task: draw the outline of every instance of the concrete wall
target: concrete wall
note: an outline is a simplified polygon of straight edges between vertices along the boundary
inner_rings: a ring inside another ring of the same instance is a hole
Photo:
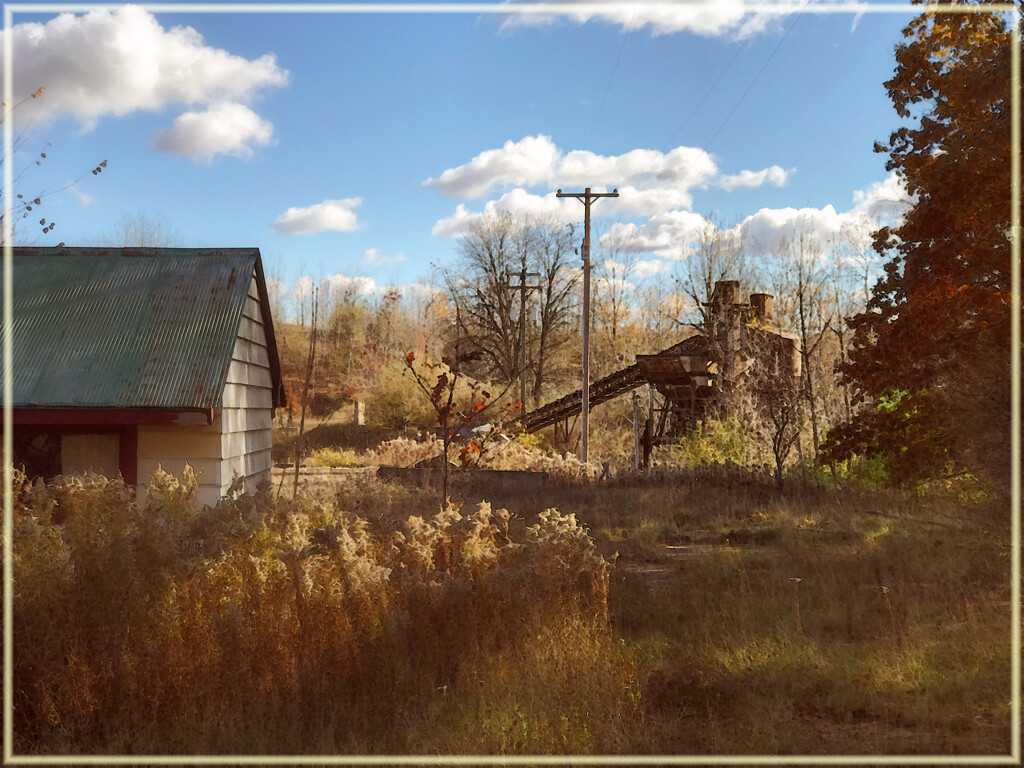
[[[253,277],[233,352],[222,401],[220,442],[222,460],[220,474],[223,492],[227,490],[236,474],[245,479],[245,490],[252,493],[261,480],[270,481],[271,466],[271,429],[273,413],[272,384],[267,339],[260,308],[255,277]]]

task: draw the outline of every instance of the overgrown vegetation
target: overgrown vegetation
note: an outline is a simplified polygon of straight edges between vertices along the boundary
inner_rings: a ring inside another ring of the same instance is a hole
[[[21,753],[350,753],[618,751],[622,722],[632,720],[637,702],[630,667],[610,638],[607,601],[610,568],[574,516],[547,509],[529,527],[485,503],[398,518],[364,507],[358,517],[330,500],[303,497],[272,502],[268,493],[227,499],[215,508],[197,509],[194,478],[155,474],[145,507],[136,506],[123,483],[93,476],[47,485],[16,476],[14,495],[15,751]]]
[[[274,501],[265,493],[198,510],[191,500],[193,479],[156,475],[145,507],[134,506],[122,484],[94,477],[28,485],[18,477],[15,489],[15,750],[20,753],[336,753],[1005,754],[1010,744],[1009,526],[1004,511],[985,500],[946,491],[925,496],[876,490],[834,492],[792,484],[785,489],[684,475],[638,482],[562,484],[526,491],[487,491],[492,503],[466,495],[460,508],[439,509],[434,493],[337,476],[329,493]]]

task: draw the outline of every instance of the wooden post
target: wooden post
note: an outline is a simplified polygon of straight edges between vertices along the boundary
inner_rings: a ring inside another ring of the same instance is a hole
[[[576,197],[585,205],[585,229],[582,249],[583,271],[582,365],[581,442],[580,458],[585,464],[588,460],[589,402],[589,349],[590,313],[590,272],[591,268],[590,253],[590,207],[595,200],[602,197],[618,197],[617,189],[609,193],[592,193],[589,187],[582,193],[562,193],[561,189],[557,190],[556,197]]]
[[[634,390],[632,394],[633,406],[633,430],[634,452],[634,470],[639,472],[641,459],[640,454],[640,439],[639,416],[639,394]]]

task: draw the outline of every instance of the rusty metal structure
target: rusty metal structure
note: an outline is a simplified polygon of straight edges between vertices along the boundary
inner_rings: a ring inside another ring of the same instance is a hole
[[[750,294],[748,301],[741,301],[739,281],[721,281],[716,283],[709,307],[707,329],[655,354],[637,355],[634,363],[593,383],[590,388],[590,408],[645,385],[651,385],[662,397],[662,406],[654,409],[648,424],[647,442],[662,442],[694,428],[721,399],[723,392],[740,384],[757,363],[770,356],[782,361],[789,376],[799,378],[801,363],[799,340],[796,336],[776,329],[772,326],[773,296],[762,293]],[[566,442],[576,418],[580,416],[582,408],[581,391],[576,391],[526,414],[523,421],[525,431],[533,432],[554,425],[556,442]]]

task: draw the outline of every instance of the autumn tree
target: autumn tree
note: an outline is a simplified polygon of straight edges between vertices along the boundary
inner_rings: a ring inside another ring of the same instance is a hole
[[[755,431],[760,433],[770,447],[775,464],[776,487],[783,489],[785,467],[794,446],[798,441],[807,410],[807,402],[804,379],[799,373],[800,365],[794,361],[793,348],[782,339],[772,334],[759,333],[752,337],[751,344],[754,359],[746,374],[742,393],[749,398]]]
[[[888,261],[865,311],[850,320],[853,337],[845,372],[861,410],[851,422],[829,436],[828,457],[841,459],[855,453],[884,455],[890,472],[897,478],[929,476],[951,462],[963,468],[1007,477],[1010,398],[1010,120],[1011,116],[1010,53],[1013,37],[1008,19],[967,4],[963,13],[924,12],[910,22],[896,51],[896,75],[885,84],[898,115],[908,122],[875,148],[889,155],[887,169],[898,171],[915,202],[901,222],[881,229],[875,236],[874,247]]]

